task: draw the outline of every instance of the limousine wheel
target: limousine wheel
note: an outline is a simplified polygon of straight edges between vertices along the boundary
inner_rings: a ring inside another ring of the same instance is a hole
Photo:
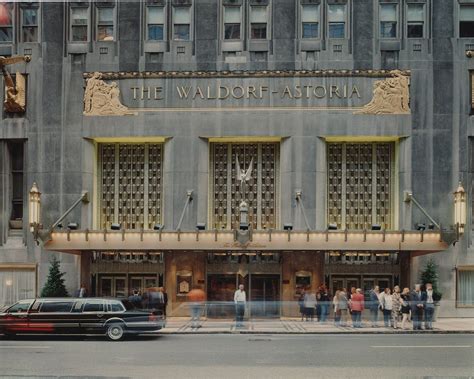
[[[109,339],[113,341],[118,341],[122,339],[123,339],[125,332],[124,325],[120,323],[116,323],[108,325],[106,334]]]

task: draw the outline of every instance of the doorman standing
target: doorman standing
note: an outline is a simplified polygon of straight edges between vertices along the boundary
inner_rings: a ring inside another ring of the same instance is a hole
[[[240,284],[238,289],[235,291],[234,296],[234,301],[236,309],[236,327],[243,327],[243,321],[245,312],[246,298],[246,294],[244,290],[244,285]]]

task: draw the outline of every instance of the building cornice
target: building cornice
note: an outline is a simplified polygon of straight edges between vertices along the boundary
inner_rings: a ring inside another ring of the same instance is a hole
[[[364,77],[381,78],[394,77],[400,74],[410,76],[411,70],[318,70],[276,70],[244,71],[236,70],[234,71],[163,71],[107,72],[101,71],[102,79],[108,80],[127,79],[145,79],[150,78],[154,79],[161,78],[247,78],[263,77],[261,78],[286,77]],[[95,72],[85,72],[82,76],[86,79],[91,78]]]

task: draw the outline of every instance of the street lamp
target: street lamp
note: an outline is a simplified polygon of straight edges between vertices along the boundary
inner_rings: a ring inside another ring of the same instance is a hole
[[[454,193],[454,220],[455,224],[458,228],[459,234],[463,234],[466,221],[466,193],[460,181],[458,187]]]

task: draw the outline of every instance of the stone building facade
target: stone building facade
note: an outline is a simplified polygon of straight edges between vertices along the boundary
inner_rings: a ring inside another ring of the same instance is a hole
[[[83,283],[95,295],[127,296],[132,289],[165,286],[170,296],[170,313],[177,315],[185,313],[186,294],[194,285],[203,287],[212,303],[208,316],[225,317],[232,311],[226,305],[238,283],[246,284],[252,304],[248,312],[255,316],[297,315],[296,299],[303,286],[315,290],[324,283],[332,292],[341,287],[414,286],[426,261],[432,257],[439,266],[443,316],[473,316],[474,253],[471,244],[473,144],[471,71],[474,67],[474,2],[467,0],[179,0],[107,1],[1,3],[0,16],[0,56],[29,56],[32,60],[4,63],[14,83],[6,88],[3,98],[17,101],[22,81],[26,77],[26,110],[4,108],[0,129],[0,304],[37,295],[46,279],[51,255],[59,256],[71,294]],[[454,192],[460,182],[466,190],[466,219],[463,233],[456,236],[430,224],[434,220],[444,230],[454,226]],[[29,224],[28,192],[35,181],[41,193],[41,240],[36,245]],[[87,191],[90,202],[82,202],[48,235],[49,227]],[[408,192],[426,210],[432,221],[407,197]]]

